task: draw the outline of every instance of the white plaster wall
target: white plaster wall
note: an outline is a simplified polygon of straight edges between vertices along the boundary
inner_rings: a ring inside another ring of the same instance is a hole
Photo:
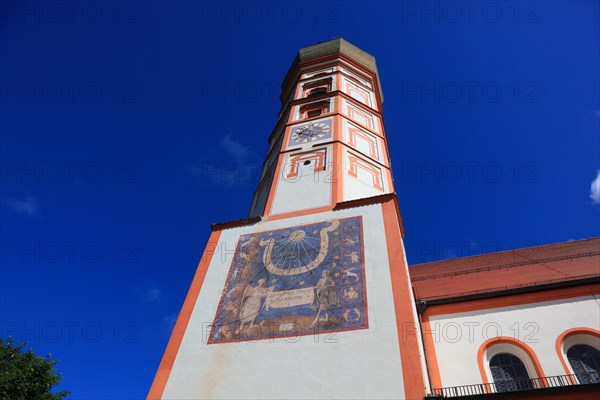
[[[366,183],[370,179],[370,175],[359,168],[358,171],[358,179],[346,173],[345,172],[343,180],[343,197],[344,201],[347,201],[376,196],[384,194],[386,191],[381,191],[373,187]],[[363,180],[360,179],[362,176]]]
[[[288,178],[288,172],[291,166],[289,158],[299,153],[294,153],[286,157],[286,161],[282,168],[282,172],[275,178],[278,182],[275,191],[271,214],[279,214],[298,211],[327,206],[331,204],[332,185],[331,180],[332,174],[331,160],[331,148],[327,146],[327,155],[325,161],[327,166],[325,171],[314,172],[315,162],[312,160],[310,165],[299,164],[300,169],[297,177]]]
[[[212,259],[164,393],[165,399],[248,399],[252,398],[297,399],[356,399],[360,398],[397,399],[403,397],[404,390],[387,249],[385,239],[381,205],[376,205],[262,223],[254,226],[223,230],[220,240],[220,250]],[[346,218],[362,214],[365,258],[365,281],[367,290],[369,329],[337,333],[325,343],[326,336],[302,336],[295,344],[283,338],[261,341],[206,345],[206,326],[213,320],[232,260],[233,253],[240,235],[317,222],[334,218]]]
[[[434,332],[435,350],[443,387],[483,383],[478,367],[477,354],[479,348],[486,340],[496,336],[506,336],[518,339],[530,346],[537,356],[546,376],[564,375],[566,373],[555,350],[555,343],[560,334],[571,328],[584,327],[599,329],[600,312],[597,296],[585,296],[575,298],[483,310],[430,317],[431,332]]]
[[[373,187],[372,175],[365,171],[361,167],[357,168],[357,177],[348,174],[349,167],[348,152],[345,151],[343,161],[343,200],[346,201],[353,200],[381,195],[388,192],[387,184],[385,175],[382,172],[381,179],[383,191]],[[373,162],[369,164],[376,166]],[[366,157],[360,157],[364,159]],[[377,166],[380,170],[382,169]]]

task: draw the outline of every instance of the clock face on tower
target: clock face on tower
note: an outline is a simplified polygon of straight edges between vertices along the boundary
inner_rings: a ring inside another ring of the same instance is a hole
[[[240,237],[219,303],[208,340],[209,344],[261,339],[351,330],[368,328],[367,307],[363,247],[362,217],[351,217],[325,221],[264,232],[247,234]]]
[[[292,129],[292,133],[290,143],[290,145],[298,144],[302,144],[328,138],[330,137],[330,121],[318,121],[316,122],[311,122],[307,124],[301,125]]]

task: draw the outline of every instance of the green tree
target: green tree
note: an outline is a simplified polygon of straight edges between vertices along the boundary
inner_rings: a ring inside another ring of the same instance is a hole
[[[23,352],[23,348],[28,343],[19,343],[15,345],[14,340],[10,337],[5,341],[0,337],[0,399],[21,400],[61,400],[71,392],[64,391],[54,394],[50,392],[53,387],[60,383],[62,376],[56,372],[55,366],[59,360],[52,360],[50,353],[45,358],[37,356],[31,349]]]

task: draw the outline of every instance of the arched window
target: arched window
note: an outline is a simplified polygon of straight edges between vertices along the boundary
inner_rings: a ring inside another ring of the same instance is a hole
[[[597,349],[591,346],[583,344],[578,344],[569,348],[567,352],[567,357],[574,373],[577,377],[577,379],[581,384],[594,383],[600,383],[600,351]]]
[[[532,389],[533,386],[524,363],[516,356],[509,353],[501,353],[494,356],[490,361],[490,368],[496,389],[497,392],[507,392],[521,390]]]

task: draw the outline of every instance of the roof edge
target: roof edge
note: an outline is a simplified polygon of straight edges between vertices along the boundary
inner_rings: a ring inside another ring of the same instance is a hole
[[[569,243],[576,243],[590,241],[595,240],[599,240],[600,237],[593,237],[591,238],[581,239],[569,241],[545,244],[541,245],[517,248],[513,249],[504,250],[496,252],[492,252],[466,256],[462,257],[457,257],[434,261],[430,261],[423,263],[413,264],[409,264],[410,268],[423,266],[440,263],[457,262],[476,259],[480,257],[486,257],[492,255],[498,255],[506,253],[530,250],[533,249],[540,249],[553,246],[562,245]],[[530,261],[535,262],[535,259]],[[575,254],[580,254],[578,253],[572,253]]]
[[[471,293],[454,295],[430,297],[424,297],[420,298],[415,295],[415,300],[419,302],[424,302],[428,306],[440,305],[444,304],[464,302],[497,297],[555,289],[567,287],[592,285],[600,282],[600,274],[593,276],[587,276],[580,278],[548,281],[546,282],[535,282],[530,284],[500,289],[492,289],[488,291],[483,291],[476,293]]]

